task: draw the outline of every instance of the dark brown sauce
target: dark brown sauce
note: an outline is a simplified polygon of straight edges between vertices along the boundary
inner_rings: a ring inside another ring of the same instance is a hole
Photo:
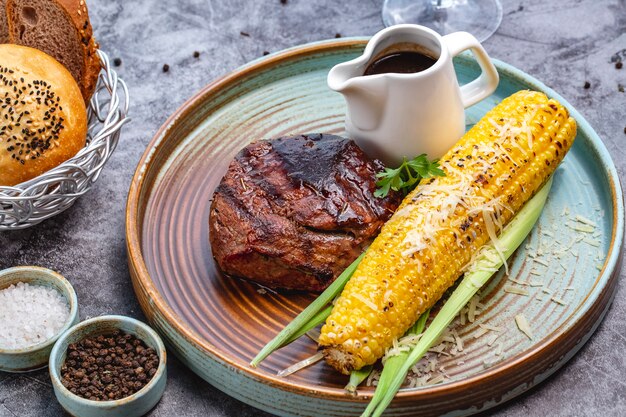
[[[435,64],[436,59],[418,52],[412,51],[399,51],[379,57],[369,64],[364,73],[364,75],[372,75],[390,73],[415,73],[423,71],[429,68]]]

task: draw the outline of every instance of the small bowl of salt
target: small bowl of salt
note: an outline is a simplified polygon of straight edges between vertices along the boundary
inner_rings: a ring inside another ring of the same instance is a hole
[[[63,276],[49,269],[39,267],[24,266],[0,270],[0,371],[11,372],[26,372],[43,368],[47,366],[51,350],[59,336],[69,328],[78,322],[78,306],[76,294],[72,286]]]

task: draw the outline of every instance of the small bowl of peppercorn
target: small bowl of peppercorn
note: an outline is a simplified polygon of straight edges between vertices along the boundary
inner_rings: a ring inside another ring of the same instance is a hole
[[[49,370],[55,394],[60,404],[70,415],[78,417],[106,417],[117,416],[132,417],[144,415],[158,403],[164,392],[166,383],[166,351],[162,341],[155,331],[140,321],[125,316],[101,316],[84,321],[68,329],[57,341],[50,355]]]

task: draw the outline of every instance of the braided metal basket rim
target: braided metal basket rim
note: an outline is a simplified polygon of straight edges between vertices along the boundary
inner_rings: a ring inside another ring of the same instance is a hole
[[[88,106],[88,129],[86,145],[75,156],[54,168],[32,179],[14,186],[0,186],[0,231],[24,229],[35,225],[66,210],[82,195],[89,191],[98,179],[102,169],[113,153],[118,143],[122,126],[128,122],[129,94],[127,86],[123,80],[117,76],[106,53],[99,50],[97,52],[102,68],[98,78],[97,86]]]

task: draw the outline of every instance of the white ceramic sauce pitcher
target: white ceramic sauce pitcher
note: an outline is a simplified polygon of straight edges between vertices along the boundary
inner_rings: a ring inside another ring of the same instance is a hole
[[[443,37],[427,27],[406,24],[393,26],[379,32],[369,41],[362,56],[350,61],[334,66],[328,74],[328,84],[330,88],[343,94],[348,104],[346,123],[347,132],[367,154],[380,159],[389,166],[398,166],[404,157],[412,158],[425,152],[430,158],[439,158],[458,141],[465,131],[465,116],[464,109],[491,95],[498,85],[499,77],[496,69],[485,51],[475,37],[465,32],[452,33]],[[407,43],[428,51],[437,60],[430,68],[416,73],[389,73],[363,76],[368,65],[387,53],[393,45]],[[481,76],[460,88],[451,58],[470,48],[482,69]]]

